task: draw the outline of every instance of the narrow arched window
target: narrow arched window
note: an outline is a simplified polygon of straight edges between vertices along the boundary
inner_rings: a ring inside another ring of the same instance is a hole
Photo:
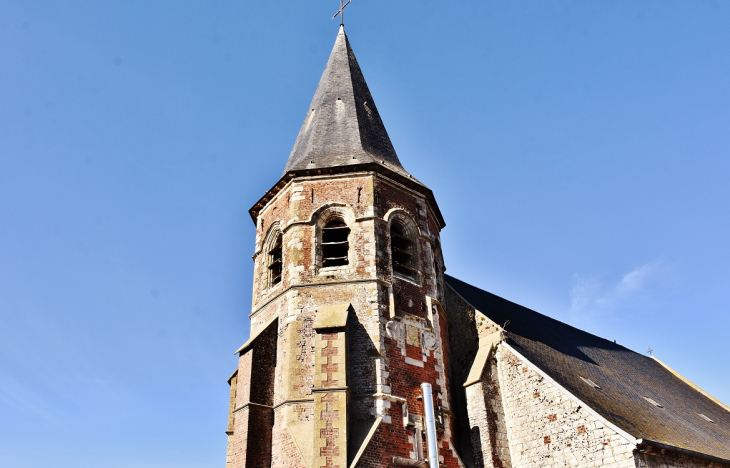
[[[281,282],[282,272],[282,238],[281,234],[277,234],[276,239],[271,244],[271,246],[268,252],[268,260],[269,282],[270,286],[273,286]]]
[[[349,243],[348,238],[350,230],[343,220],[338,218],[334,218],[326,223],[322,232],[322,266],[324,267],[348,265]]]
[[[393,272],[412,278],[416,277],[415,260],[415,248],[413,240],[405,228],[400,222],[394,221],[391,225],[390,231],[391,247],[391,257]]]
[[[443,265],[443,260],[441,251],[440,242],[437,237],[434,244],[432,248],[434,278],[436,283],[437,289],[437,298],[443,298],[443,285],[442,281]]]

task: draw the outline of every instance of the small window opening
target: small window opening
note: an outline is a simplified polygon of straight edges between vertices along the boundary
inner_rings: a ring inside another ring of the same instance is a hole
[[[276,239],[268,253],[269,259],[268,267],[269,271],[270,285],[273,286],[277,284],[281,281],[282,271],[282,240],[281,235],[278,235]]]
[[[704,414],[700,413],[698,413],[699,416],[705,420],[711,423],[715,423],[716,422]]]
[[[325,267],[347,265],[348,261],[349,246],[348,237],[350,233],[349,227],[340,219],[335,219],[328,222],[323,228],[322,245],[322,255],[323,261],[322,266]]]
[[[404,228],[400,223],[394,222],[391,226],[390,232],[391,242],[391,249],[392,265],[394,273],[398,273],[412,278],[415,277],[416,271],[414,267],[414,247],[413,242],[408,236]]]
[[[581,377],[580,377],[583,381],[595,388],[598,389],[602,388],[601,387],[591,380],[587,378]]]
[[[432,250],[433,258],[433,268],[437,289],[437,293],[439,298],[443,297],[443,284],[441,279],[442,268],[438,260],[441,258],[441,252],[440,243],[438,238],[436,238],[434,246]]]
[[[662,405],[661,405],[651,398],[647,397],[643,397],[646,401],[659,408],[663,408]]]

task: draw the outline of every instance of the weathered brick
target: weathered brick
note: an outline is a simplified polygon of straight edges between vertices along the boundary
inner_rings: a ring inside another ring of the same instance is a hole
[[[403,425],[403,412],[423,416],[420,383],[431,382],[438,407],[445,409],[445,427],[439,436],[444,466],[458,468],[459,464],[454,447],[449,395],[447,323],[436,305],[443,300],[443,269],[434,269],[434,265],[443,265],[440,250],[435,248],[440,224],[423,196],[375,172],[299,177],[286,184],[259,212],[254,260],[254,289],[251,319],[252,335],[274,317],[278,317],[276,367],[269,377],[273,383],[273,420],[270,467],[303,466],[322,456],[321,466],[333,466],[343,463],[343,417],[350,419],[348,426],[381,416],[383,422],[365,451],[358,466],[369,467],[391,466],[393,456],[410,458],[417,452],[413,428]],[[419,232],[414,236],[417,272],[413,279],[394,275],[391,267],[389,222],[397,218],[413,224]],[[350,227],[348,266],[322,268],[320,248],[321,229],[328,216],[339,216]],[[351,304],[353,313],[345,330],[316,334],[311,325],[320,307],[336,304]],[[270,285],[267,266],[268,245],[279,234],[282,239],[282,275],[280,284]],[[255,391],[250,362],[239,367],[239,392]],[[329,403],[328,399],[345,396],[345,392],[313,393],[314,388],[339,388],[346,384],[351,398]],[[316,445],[312,430],[317,419],[325,424],[316,434],[325,441],[323,446]],[[229,468],[248,467],[244,454],[233,458]],[[417,367],[406,363],[407,359],[421,364]],[[320,405],[325,409],[311,412]]]

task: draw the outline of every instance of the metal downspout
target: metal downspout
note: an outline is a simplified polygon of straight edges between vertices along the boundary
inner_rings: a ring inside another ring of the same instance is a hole
[[[439,458],[437,445],[435,419],[435,418],[431,385],[427,383],[422,383],[421,385],[423,396],[424,412],[427,437],[428,464],[429,468],[439,468]]]

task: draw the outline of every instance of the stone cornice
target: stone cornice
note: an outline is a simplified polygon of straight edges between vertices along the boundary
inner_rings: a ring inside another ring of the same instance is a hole
[[[414,179],[408,178],[377,163],[362,164],[318,169],[289,171],[270,189],[266,193],[249,211],[252,221],[256,223],[258,215],[264,207],[270,203],[293,179],[299,178],[325,176],[330,177],[334,175],[365,173],[377,174],[381,179],[388,180],[412,191],[425,198],[427,206],[437,220],[440,229],[445,228],[445,223],[432,191]]]

